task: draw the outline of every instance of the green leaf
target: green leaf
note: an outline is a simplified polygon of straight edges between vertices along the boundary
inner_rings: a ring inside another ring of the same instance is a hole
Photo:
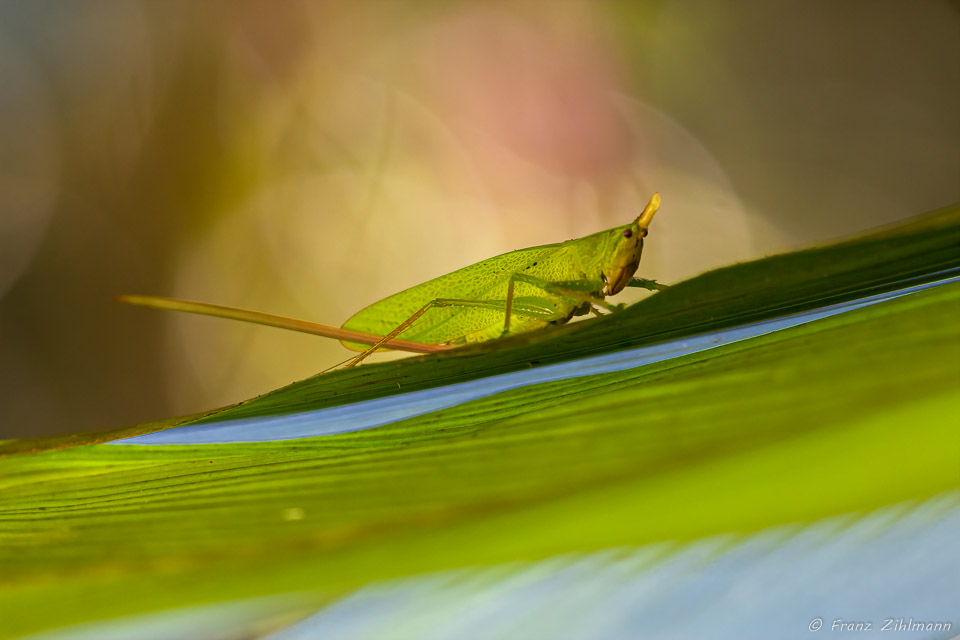
[[[718,330],[939,279],[960,269],[960,208],[952,207],[891,230],[829,246],[727,267],[683,282],[616,315],[449,352],[321,375],[216,413],[90,435],[0,443],[0,615],[4,637],[70,624],[174,607],[296,592],[314,606],[373,581],[451,568],[545,558],[564,553],[756,530],[930,497],[957,487],[960,476],[960,388],[959,284],[948,284],[786,330],[633,369],[526,386],[376,428],[352,433],[291,441],[213,445],[124,446],[96,444],[181,424],[283,415],[401,394]]]

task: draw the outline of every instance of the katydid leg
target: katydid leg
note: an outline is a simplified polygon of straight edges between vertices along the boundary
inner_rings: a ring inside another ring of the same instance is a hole
[[[600,306],[611,312],[616,306],[608,303],[601,297],[593,295],[586,290],[576,290],[562,284],[555,283],[522,273],[516,273],[511,276],[508,286],[505,315],[504,334],[508,334],[514,306],[513,302],[515,283],[519,281],[535,286],[546,292],[582,303]],[[585,287],[590,287],[591,284],[584,282]]]
[[[344,366],[349,367],[355,366],[368,357],[369,355],[393,340],[431,309],[455,306],[460,307],[486,308],[500,310],[504,309],[504,302],[499,300],[470,300],[448,299],[435,299],[425,305],[386,335],[378,342],[361,353]],[[529,315],[533,316],[540,315],[545,312],[528,305],[525,309],[513,309],[520,315]],[[507,304],[512,306],[512,298]]]
[[[659,283],[654,280],[639,278],[632,278],[626,285],[627,287],[642,288],[651,291],[664,291],[670,287]]]

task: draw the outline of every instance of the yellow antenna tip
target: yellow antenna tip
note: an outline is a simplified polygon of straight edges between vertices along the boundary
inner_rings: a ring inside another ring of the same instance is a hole
[[[636,221],[639,227],[644,230],[648,229],[651,222],[661,203],[661,199],[659,193],[655,192],[641,214],[638,217]]]

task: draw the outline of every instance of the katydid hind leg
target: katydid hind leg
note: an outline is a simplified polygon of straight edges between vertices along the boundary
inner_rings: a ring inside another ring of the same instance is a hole
[[[349,361],[345,366],[347,368],[355,366],[359,364],[389,341],[394,339],[401,333],[408,328],[428,310],[433,306],[434,300],[420,309],[387,334],[378,342],[362,352],[357,356]]]
[[[482,308],[504,310],[505,302],[500,300],[471,300],[439,298],[431,301],[422,307],[387,334],[377,343],[370,347],[348,362],[345,366],[349,367],[356,366],[374,352],[397,338],[402,332],[407,330],[421,317],[431,309],[451,307]],[[508,304],[512,305],[512,312],[521,315],[538,315],[542,313],[532,307],[518,308],[511,299]]]

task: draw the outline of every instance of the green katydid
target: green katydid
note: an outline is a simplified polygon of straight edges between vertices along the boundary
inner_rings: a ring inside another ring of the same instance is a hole
[[[612,312],[621,308],[604,300],[629,286],[658,290],[666,288],[651,280],[634,278],[651,220],[661,204],[656,192],[639,216],[629,224],[559,243],[522,249],[486,259],[392,295],[361,310],[345,322],[341,328],[232,307],[152,296],[122,296],[117,299],[130,304],[223,317],[305,332],[341,340],[343,346],[361,352],[346,365],[354,366],[380,348],[429,353],[567,322],[575,316],[598,312],[598,307]]]

